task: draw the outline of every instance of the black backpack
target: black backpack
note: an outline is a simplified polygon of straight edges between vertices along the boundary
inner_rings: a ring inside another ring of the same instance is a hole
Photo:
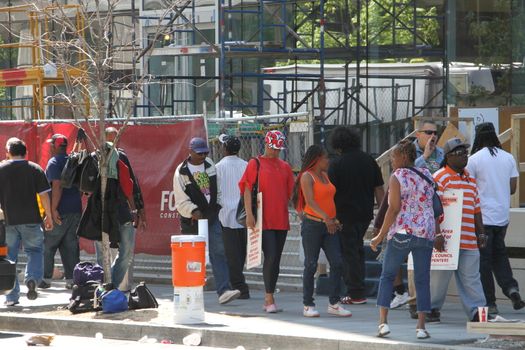
[[[98,161],[94,153],[88,155],[82,160],[81,167],[81,173],[80,177],[79,190],[84,193],[88,193],[90,194],[94,192],[96,188],[99,174]]]
[[[97,281],[89,281],[82,285],[74,285],[72,289],[72,293],[69,304],[67,308],[71,313],[75,314],[87,312],[100,311],[102,308],[94,306],[95,292],[101,282]]]
[[[80,180],[80,169],[79,167],[81,159],[81,153],[75,153],[70,154],[61,173],[61,186],[68,189],[74,186],[78,187]]]
[[[158,308],[158,303],[155,297],[147,287],[145,282],[140,282],[135,288],[131,290],[128,301],[128,306],[130,310],[137,309],[154,308]]]

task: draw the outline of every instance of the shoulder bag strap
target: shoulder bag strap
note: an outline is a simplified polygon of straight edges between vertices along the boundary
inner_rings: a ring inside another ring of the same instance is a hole
[[[431,185],[432,185],[435,191],[437,188],[437,186],[434,180],[429,178],[421,172],[416,169],[412,167],[407,168],[412,171],[418,175],[426,181]]]
[[[256,157],[254,158],[257,164],[256,180],[255,182],[257,185],[257,192],[259,192],[259,177],[260,165],[260,161],[258,157]]]

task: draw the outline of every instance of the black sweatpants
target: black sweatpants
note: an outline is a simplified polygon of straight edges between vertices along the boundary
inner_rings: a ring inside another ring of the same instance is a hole
[[[223,233],[222,235],[229,272],[230,282],[233,288],[239,290],[243,296],[249,296],[249,289],[246,283],[244,273],[243,275],[243,270],[246,258],[247,238],[247,232],[246,228],[236,229],[225,227],[223,227]]]
[[[343,279],[347,288],[347,294],[353,299],[357,299],[366,298],[365,279],[365,265],[364,236],[368,228],[370,223],[369,221],[365,222],[347,221],[341,220],[343,225],[342,230],[339,235],[341,244],[343,259]]]
[[[266,293],[274,293],[280,269],[280,262],[287,235],[287,231],[283,230],[263,230],[262,244],[262,248],[264,256],[263,271],[263,276]]]

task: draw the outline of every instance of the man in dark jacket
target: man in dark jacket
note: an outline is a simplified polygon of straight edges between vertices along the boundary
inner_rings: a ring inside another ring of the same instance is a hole
[[[209,152],[207,143],[204,139],[196,137],[191,140],[189,147],[190,156],[177,167],[174,176],[173,183],[176,201],[176,208],[180,216],[181,230],[183,234],[198,234],[198,219],[208,219],[209,249],[209,254],[220,304],[225,304],[239,297],[241,292],[230,288],[228,267],[222,237],[222,231],[218,216],[219,211],[217,181],[215,164],[207,156]]]

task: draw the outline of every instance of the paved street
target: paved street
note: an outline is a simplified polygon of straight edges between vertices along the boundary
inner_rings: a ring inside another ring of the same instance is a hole
[[[66,310],[58,310],[59,306],[65,304],[69,297],[69,291],[63,289],[63,282],[53,282],[52,288],[41,292],[38,300],[28,301],[24,296],[20,300],[20,306],[10,308],[0,307],[0,329],[4,331],[50,333],[90,337],[88,341],[95,341],[95,333],[102,332],[105,338],[115,338],[136,341],[145,336],[171,340],[175,343],[182,344],[182,339],[189,334],[198,333],[202,336],[202,345],[229,348],[243,346],[247,349],[310,349],[361,349],[365,347],[372,349],[417,349],[423,345],[431,349],[450,349],[458,345],[470,347],[477,341],[484,339],[484,335],[467,333],[465,316],[456,298],[451,296],[443,309],[441,323],[427,325],[432,338],[418,342],[415,337],[415,321],[408,318],[407,309],[393,310],[390,314],[391,335],[383,340],[375,337],[377,326],[377,309],[373,299],[367,305],[351,306],[353,317],[342,319],[326,315],[327,297],[320,296],[316,300],[321,317],[312,319],[302,317],[301,293],[283,292],[276,295],[276,300],[283,312],[269,315],[262,312],[263,291],[253,291],[251,300],[238,300],[226,305],[219,305],[215,292],[204,292],[206,314],[205,322],[195,325],[178,325],[173,322],[173,287],[164,285],[150,285],[151,289],[159,301],[159,308],[131,311],[109,315],[91,313],[72,315]],[[499,306],[503,316],[510,319],[525,319],[525,312],[512,310],[509,302],[501,301]],[[8,341],[18,341],[15,337]]]

